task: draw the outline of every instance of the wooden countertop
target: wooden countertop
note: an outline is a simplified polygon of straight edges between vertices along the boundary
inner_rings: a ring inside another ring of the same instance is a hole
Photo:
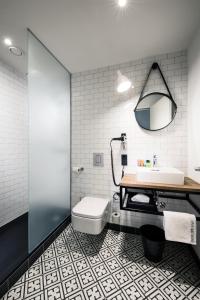
[[[120,183],[120,187],[135,188],[147,189],[162,190],[168,191],[187,192],[191,192],[200,193],[200,184],[199,184],[188,177],[185,177],[184,184],[185,185],[176,185],[170,184],[154,183],[137,181],[136,179],[136,175],[134,174],[126,174],[122,179]]]

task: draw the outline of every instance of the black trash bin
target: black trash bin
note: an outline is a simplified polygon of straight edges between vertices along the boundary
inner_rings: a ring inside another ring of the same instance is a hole
[[[165,242],[165,238],[164,231],[160,228],[156,226],[152,225],[142,225],[140,229],[142,237],[143,246],[144,250],[144,254],[147,259],[154,262],[158,262],[162,260],[162,256],[164,248]]]

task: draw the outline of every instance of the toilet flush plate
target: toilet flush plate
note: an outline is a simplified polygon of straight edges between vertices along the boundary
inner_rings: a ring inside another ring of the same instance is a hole
[[[98,167],[103,167],[104,165],[104,154],[102,153],[93,153],[93,166]]]

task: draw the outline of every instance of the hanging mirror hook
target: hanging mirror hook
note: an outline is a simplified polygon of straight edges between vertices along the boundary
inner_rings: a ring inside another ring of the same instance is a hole
[[[140,95],[139,100],[143,97],[144,91],[149,78],[152,71],[153,70],[157,70],[157,68],[159,72],[166,88],[171,99],[174,101],[171,93],[168,86],[163,74],[158,63],[156,62],[154,62],[151,67],[147,76],[143,87]]]

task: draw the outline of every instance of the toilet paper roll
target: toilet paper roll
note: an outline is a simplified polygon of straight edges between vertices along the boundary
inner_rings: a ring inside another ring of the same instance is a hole
[[[113,212],[112,215],[112,222],[118,224],[120,223],[120,213],[118,212]]]
[[[72,170],[74,173],[79,174],[85,169],[82,167],[73,167]]]

